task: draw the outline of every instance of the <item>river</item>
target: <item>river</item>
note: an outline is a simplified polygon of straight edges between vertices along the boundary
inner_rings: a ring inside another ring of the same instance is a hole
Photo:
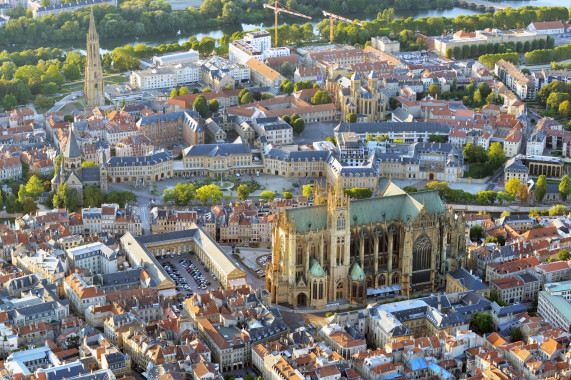
[[[154,46],[166,43],[172,43],[177,42],[181,44],[189,40],[187,39],[194,35],[199,40],[204,37],[212,37],[216,39],[220,38],[224,34],[232,34],[240,29],[247,31],[257,29],[264,29],[273,27],[273,23],[263,23],[259,24],[242,24],[240,28],[233,26],[227,28],[211,30],[201,33],[192,33],[183,31],[179,34],[164,35],[143,37],[142,38],[130,37],[123,38],[102,40],[100,43],[102,53],[108,52],[118,46],[122,46],[126,44],[130,44],[134,45],[142,43]],[[481,13],[472,9],[460,8],[455,7],[448,9],[418,10],[395,10],[395,17],[411,17],[415,18],[444,16],[445,17],[455,17],[459,15],[467,15]],[[571,0],[509,0],[500,2],[501,3],[515,8],[526,5],[541,6],[560,6],[571,7]],[[85,53],[84,48],[85,44],[76,42],[77,43],[69,43],[53,44],[53,47],[57,47],[67,50],[76,49]],[[314,18],[310,23],[315,27],[321,20],[321,18]],[[300,24],[306,23],[304,19],[300,19]]]

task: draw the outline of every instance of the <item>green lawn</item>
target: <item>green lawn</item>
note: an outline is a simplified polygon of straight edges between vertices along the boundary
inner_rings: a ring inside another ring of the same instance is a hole
[[[472,178],[479,179],[485,177],[484,169],[483,166],[481,166],[477,164],[472,164],[469,168],[464,174],[464,178]]]

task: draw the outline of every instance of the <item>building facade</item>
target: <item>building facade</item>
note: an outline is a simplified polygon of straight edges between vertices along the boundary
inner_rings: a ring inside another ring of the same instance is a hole
[[[97,33],[93,13],[93,8],[91,8],[89,29],[87,39],[85,74],[85,87],[84,91],[85,95],[86,105],[90,107],[97,107],[105,105],[104,86],[103,73],[101,63],[99,45],[99,37]]]
[[[390,184],[383,197],[358,200],[349,200],[342,192],[329,190],[326,196],[318,186],[314,192],[314,207],[284,210],[278,216],[273,229],[272,263],[267,268],[266,289],[271,292],[272,303],[282,303],[294,306],[322,307],[329,303],[344,299],[360,304],[366,299],[366,289],[381,286],[401,285],[402,294],[410,294],[411,290],[430,289],[434,290],[445,282],[445,272],[459,268],[459,256],[463,256],[465,246],[463,217],[456,217],[447,212],[436,192],[408,194]]]

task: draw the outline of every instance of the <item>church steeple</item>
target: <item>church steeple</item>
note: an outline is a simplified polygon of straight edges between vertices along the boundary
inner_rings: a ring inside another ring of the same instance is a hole
[[[63,158],[62,163],[66,171],[67,170],[76,170],[81,169],[81,152],[77,142],[75,134],[71,127],[68,138],[63,154]]]
[[[93,12],[93,8],[91,8],[89,27],[89,30],[87,36],[87,52],[85,72],[85,90],[84,88],[86,104],[91,107],[97,107],[105,105],[104,88],[103,75],[100,56],[99,41],[99,37],[97,33]]]

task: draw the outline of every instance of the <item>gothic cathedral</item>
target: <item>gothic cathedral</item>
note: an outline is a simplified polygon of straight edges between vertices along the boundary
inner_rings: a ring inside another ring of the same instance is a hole
[[[389,184],[382,197],[356,200],[351,200],[341,191],[334,191],[330,188],[324,191],[316,186],[314,193],[314,206],[288,209],[279,214],[272,230],[272,261],[267,270],[266,289],[271,292],[272,302],[297,307],[308,307],[319,308],[331,303],[347,301],[361,305],[366,299],[368,288],[397,285],[406,296],[412,291],[433,291],[445,285],[446,272],[458,269],[464,260],[465,236],[463,216],[448,212],[435,190],[408,194],[393,184]]]
[[[104,88],[103,73],[101,63],[99,45],[99,38],[96,30],[93,12],[93,8],[91,8],[89,30],[87,36],[87,53],[85,71],[85,89],[84,89],[86,104],[89,107],[97,107],[105,105]]]

